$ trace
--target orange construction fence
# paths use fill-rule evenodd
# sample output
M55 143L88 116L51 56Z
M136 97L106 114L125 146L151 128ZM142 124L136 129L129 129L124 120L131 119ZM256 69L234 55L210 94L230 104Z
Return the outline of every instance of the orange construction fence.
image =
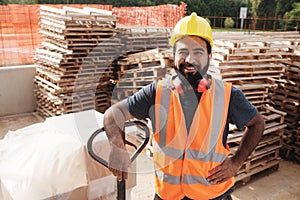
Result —
M29 5L12 4L5 6L0 6L0 66L7 66L27 64L32 64L35 50L41 43L43 41L43 37L39 32L39 8L41 4ZM79 8L88 7L98 8L111 11L118 17L117 25L140 26L173 27L179 19L185 15L186 4L182 3L180 6L167 4L165 5L142 7L114 7L111 5L89 4L45 4L45 5L58 8L62 8L63 6L67 6Z
M185 14L186 8L186 4L182 2L180 6L168 4L164 5L144 7L119 7L121 8L114 7L112 11L118 18L118 23L123 25L134 26L144 25L147 26L166 27L170 28L174 27L178 20L182 18Z

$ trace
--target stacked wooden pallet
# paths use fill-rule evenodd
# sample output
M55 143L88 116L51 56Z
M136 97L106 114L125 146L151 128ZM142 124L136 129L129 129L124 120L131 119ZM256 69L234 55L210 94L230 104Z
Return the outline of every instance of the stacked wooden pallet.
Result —
M275 87L274 80L279 79L284 72L285 65L281 62L288 60L294 53L295 49L297 49L299 44L295 38L300 38L299 34L292 33L270 34L264 34L263 33L250 35L239 34L215 39L215 46L213 49L213 64L210 68L210 72L216 77L231 82L242 89L247 94L249 89L250 94L254 91L261 94L253 103L258 107L266 103L266 97L269 89ZM258 99L261 99L259 103Z
M170 48L169 41L170 34L171 30L169 28L149 27L143 27L137 26L133 27L127 26L119 26L117 27L120 32L121 32L120 37L122 38L122 42L124 46L125 47L121 50L123 54L127 54L129 52L139 52L157 48L162 49L166 49Z
M282 61L285 66L285 72L281 78L281 79L277 81L277 87L271 90L270 97L273 105L276 109L281 110L287 113L285 120L285 122L287 125L284 132L284 145L282 151L282 157L289 159L295 159L300 162L299 156L300 146L299 132L298 129L300 118L300 55L294 55L290 61Z
M173 62L171 62L169 56L165 56L170 52L167 50L153 49L151 50L143 51L138 53L134 53L127 56L126 58L118 60L118 65L119 67L117 83L113 92L113 98L118 101L123 99L132 94L136 92L144 86L163 78L166 74L166 69L171 68Z
M294 156L299 163L300 159L300 120L298 120L298 126L296 130L295 136L296 140L295 143L296 149L295 147L294 151L295 149Z
M37 72L35 77L36 89L36 94L38 102L37 110L41 113L42 116L47 117L90 109L94 109L102 111L109 107L109 92L112 86L110 80L113 79L113 70L110 64L120 52L121 48L121 39L112 37L116 34L115 24L117 18L108 11L92 8L85 8L81 9L69 7L64 7L61 9L45 6L40 6L41 27L40 32L44 35L45 39L41 46L36 49L35 62L37 65Z
M270 168L278 168L280 157L279 152L282 145L284 130L287 125L284 120L286 113L266 106L270 104L270 98L269 94L271 90L277 86L277 82L284 74L286 66L283 62L290 62L295 51L299 46L300 35L296 33L259 33L250 35L238 34L230 35L215 39L215 45L213 49L213 60L210 67L210 72L213 76L232 83L243 91L247 99L258 108L259 112L262 113L266 123L266 128L261 141L252 154L248 158L236 176L236 180L246 182L253 175ZM233 128L228 140L232 153L234 153L244 132Z
M261 140L258 145L252 153L247 159L235 177L236 182L242 181L244 183L250 180L251 176L267 169L273 168L278 169L280 159L279 152L282 145L282 138L285 125L284 120L285 113L274 109L270 107L265 106L260 109L260 113L262 114L265 121L266 126ZM244 133L244 130L238 130L234 127L231 127L230 133L228 137L228 144L230 148L232 155L237 149L239 144Z

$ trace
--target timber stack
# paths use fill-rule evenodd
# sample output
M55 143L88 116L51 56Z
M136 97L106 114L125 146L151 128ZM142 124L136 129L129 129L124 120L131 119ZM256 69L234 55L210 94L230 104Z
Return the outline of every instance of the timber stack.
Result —
M167 28L138 26L124 26L120 25L116 27L120 31L122 40L123 47L122 52L125 55L138 52L145 51L152 49L166 49L170 48L169 43L169 38L171 33L171 29Z
M165 68L173 64L172 60L166 55L170 47L169 40L171 30L168 28L150 27L140 26L142 27L130 26L125 26L119 25L117 27L122 43L122 49L121 54L112 65L114 66L114 82L115 84L112 92L111 103L114 103L121 100L137 91L147 84L160 79L165 75Z
M92 109L103 112L111 105L111 95L118 77L119 66L116 64L117 60L126 58L130 54L151 49L158 48L164 49L169 47L168 39L170 34L170 29L166 28L142 27L116 27L117 17L110 11L90 7L78 8L69 7L57 8L45 6L40 6L40 32L45 38L41 46L36 51L34 60L37 65L37 72L35 78L35 82L36 88L35 93L38 101L37 110L43 117L48 117Z
M36 94L38 101L37 109L43 117L47 117L90 109L103 110L109 107L109 91L112 86L110 81L113 77L113 70L110 64L120 52L121 48L121 43L120 39L112 37L116 32L115 26L117 18L107 11L93 8L87 8L81 9L69 7L64 7L61 9L44 6L40 6L41 27L40 32L44 35L45 39L41 46L36 49L35 62L37 65L37 73L35 77L36 89Z
M291 60L282 61L285 66L285 72L277 82L277 87L272 89L270 92L271 100L272 105L277 109L286 112L285 123L287 125L284 131L284 140L283 147L281 150L281 156L289 160L293 160L300 163L300 134L299 130L300 116L300 55L293 55Z
M119 68L117 82L113 92L113 100L119 101L133 94L146 85L156 81L160 80L166 76L169 70L173 68L173 61L168 49L163 50L161 49L153 49L131 54L125 58L118 60L118 64Z
M286 32L284 33L257 33L250 35L235 34L215 39L215 45L213 48L213 60L210 69L210 73L215 77L231 83L242 90L248 100L258 108L258 110L263 116L266 126L263 136L259 144L254 151L245 162L235 178L237 182L239 181L246 182L250 180L251 176L265 170L272 169L278 169L280 159L280 150L283 145L283 140L285 133L285 129L288 125L285 123L286 111L272 105L270 95L270 91L277 87L277 83L285 73L286 67L284 63L292 61L294 53L299 47L300 34L293 32ZM238 130L235 126L231 126L228 141L232 155L236 151L245 130Z

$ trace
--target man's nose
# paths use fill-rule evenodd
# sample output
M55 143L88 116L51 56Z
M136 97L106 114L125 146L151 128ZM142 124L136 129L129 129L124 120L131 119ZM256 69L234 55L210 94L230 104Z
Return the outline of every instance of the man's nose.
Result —
M191 63L195 63L195 59L193 55L189 54L185 59L186 62Z

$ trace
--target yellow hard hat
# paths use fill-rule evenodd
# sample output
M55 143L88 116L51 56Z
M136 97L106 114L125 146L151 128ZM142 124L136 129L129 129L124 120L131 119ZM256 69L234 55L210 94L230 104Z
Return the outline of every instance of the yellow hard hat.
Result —
M174 28L173 34L170 40L170 45L173 46L178 39L185 35L191 35L198 36L208 41L209 42L211 47L213 46L212 31L210 24L203 18L199 16L194 12L189 16L187 16L183 18L178 21Z

